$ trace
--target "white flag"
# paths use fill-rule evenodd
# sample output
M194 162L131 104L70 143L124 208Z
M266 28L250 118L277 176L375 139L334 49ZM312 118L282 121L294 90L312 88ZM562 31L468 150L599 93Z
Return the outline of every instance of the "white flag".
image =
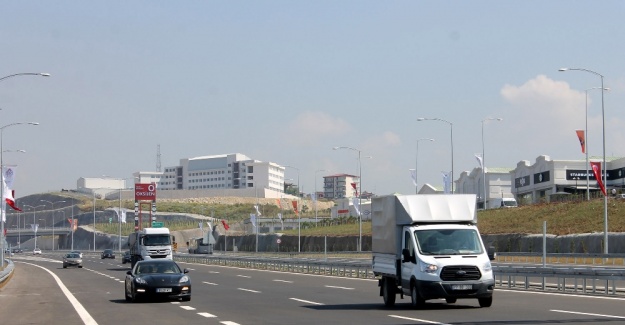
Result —
M126 214L127 210L126 209L122 209L121 214L121 221L122 223L126 223Z
M209 232L212 232L212 226L210 222L209 221L205 222L207 223L207 228Z
M259 210L259 206L258 205L254 205L256 211L258 216L259 216L260 218L261 214Z
M353 205L357 215L360 216L360 212L359 209L360 211L359 202L359 198L355 197L353 199Z
M477 154L475 156L477 160L480 167L480 168L484 169L483 163L483 159L481 155Z
M280 221L282 221L282 213L278 213L277 215Z
M443 180L443 184L444 192L445 194L449 194L451 191L451 186L450 173L442 172Z
M417 186L416 177L416 169L409 169L410 175L412 179L414 187L415 186Z
M311 200L316 203L317 199L317 197L316 193L312 193L311 196Z
M1 218L2 222L6 222L6 208L7 202L14 209L21 211L15 205L15 200L13 197L12 189L15 176L15 166L2 166L2 173L3 183L1 184L3 193L1 200L0 209Z
M250 222L252 223L253 227L257 228L256 227L256 215L254 214L250 214Z

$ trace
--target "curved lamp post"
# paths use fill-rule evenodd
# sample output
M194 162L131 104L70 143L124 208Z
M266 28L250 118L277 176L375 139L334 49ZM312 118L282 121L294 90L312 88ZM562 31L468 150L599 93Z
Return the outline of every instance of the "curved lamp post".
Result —
M52 251L54 251L54 240L55 242L54 229L55 220L54 215L55 217L54 203L62 203L67 201L60 201L54 202L46 200L39 200L42 202L46 202L51 204L52 206L52 213L53 217L52 228Z
M20 76L25 76L29 75L36 76L41 76L48 77L51 75L48 73L15 73L17 74L8 75L4 77L0 78L0 81L13 77Z
M588 69L582 68L561 68L558 70L562 72L567 71L582 71L590 73L600 77L601 85L600 89L601 89L602 124L602 131L603 153L603 164L602 168L603 176L603 183L606 188L607 186L607 174L606 167L605 144L605 120L604 97L604 76L597 72ZM604 254L608 254L609 251L608 246L608 228L607 193L604 195Z
M5 180L4 177L4 170L3 155L2 137L4 129L12 126L25 124L34 125L40 125L36 122L18 122L5 125L0 128L0 198L4 199L4 187L3 185ZM0 269L4 269L4 265L5 249L4 245L5 241L4 228L4 221L0 219ZM0 79L0 80L5 79L12 76L8 76Z
M434 139L430 138L421 138L417 140L416 151L416 155L415 174L415 194L418 194L418 160L419 146L419 142L422 141L428 141L432 142L435 141Z
M32 206L30 205L24 205L25 207L29 207L33 209L33 229L32 229L34 233L34 245L33 249L36 248L37 248L37 231L35 227L37 225L36 220L36 209L39 207L45 207L45 205Z
M487 118L481 121L482 127L482 164L483 188L483 208L486 209L487 196L486 193L486 172L485 155L484 134L484 125L486 121L494 120L495 121L503 121L503 118Z
M417 121L438 121L446 123L450 125L450 130L451 152L451 193L454 194L454 159L453 138L453 124L450 122L446 120L438 118L417 118Z
M358 152L358 166L359 170L358 199L358 206L359 204L358 211L359 227L359 231L358 252L362 251L362 208L361 204L362 190L362 180L361 175L362 177L361 154L361 150L355 148L344 146L337 147L333 147L333 150L346 149Z

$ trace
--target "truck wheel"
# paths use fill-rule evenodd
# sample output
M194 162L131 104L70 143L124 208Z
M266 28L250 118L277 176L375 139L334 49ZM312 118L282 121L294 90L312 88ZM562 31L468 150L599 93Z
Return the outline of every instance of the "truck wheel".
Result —
M446 298L446 302L450 304L456 303L457 299L458 298Z
M425 304L425 300L419 294L417 289L416 284L413 283L411 286L411 291L410 289L411 295L411 306L416 309L417 308L421 307Z
M390 279L386 278L384 278L383 282L383 286L382 290L384 303L386 307L390 307L394 306L396 300L396 296L395 289L394 285L390 283L391 281Z
M493 298L492 299L492 295L491 297L483 298L478 298L478 300L480 307L491 307Z

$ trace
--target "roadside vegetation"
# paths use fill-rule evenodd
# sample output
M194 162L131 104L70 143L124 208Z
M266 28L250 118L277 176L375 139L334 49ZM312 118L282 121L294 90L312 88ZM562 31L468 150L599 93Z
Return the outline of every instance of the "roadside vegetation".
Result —
M547 222L547 233L557 235L581 233L603 232L604 227L603 198L588 200L579 199L567 202L538 204L521 206L517 208L478 211L478 226L483 234L501 234L505 233L542 234L543 222ZM231 226L245 222L255 210L253 204L230 204L179 203L177 202L163 201L157 203L158 212L188 213L224 219ZM301 236L343 236L359 234L359 223L356 217L329 219L330 213L329 209L317 210L317 217L320 221L318 225L313 222L301 222ZM610 198L608 202L609 232L625 232L625 201ZM275 223L279 222L278 213L282 213L284 220L298 220L292 209L280 209L276 204L264 204L259 207L263 217L275 218ZM174 230L194 229L198 227L197 220L165 221L164 226ZM96 223L96 230L112 234L119 234L119 224L114 223ZM119 201L96 200L96 210L100 211L105 209L119 206ZM93 201L86 197L79 206L82 213L93 211ZM122 225L122 235L126 236L134 230L134 224L130 222ZM362 235L371 235L371 223L365 220L362 224ZM306 207L300 214L304 218L315 219L315 212ZM134 201L122 201L122 207L134 211ZM295 229L282 232L291 235L297 235L299 230Z

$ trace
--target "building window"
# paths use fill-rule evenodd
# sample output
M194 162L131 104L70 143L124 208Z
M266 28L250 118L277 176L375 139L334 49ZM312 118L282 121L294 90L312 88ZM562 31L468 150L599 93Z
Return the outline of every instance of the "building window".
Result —
M253 173L253 167L255 166L248 166L247 169L248 174L249 173Z

